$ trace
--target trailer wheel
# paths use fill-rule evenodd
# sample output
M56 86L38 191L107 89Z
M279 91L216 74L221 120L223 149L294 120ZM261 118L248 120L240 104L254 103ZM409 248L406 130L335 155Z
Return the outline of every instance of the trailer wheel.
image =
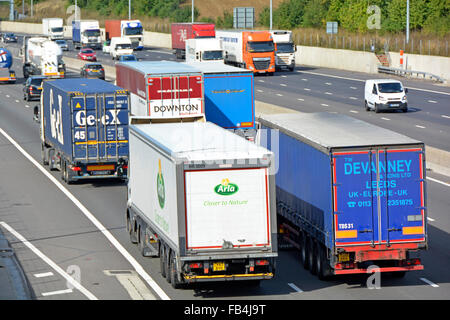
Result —
M140 251L142 256L146 257L145 251L146 247L145 238L145 227L144 229L139 226L138 231L138 243L139 251Z
M170 268L171 268L170 253L171 250L170 249L166 247L165 249L164 260L164 267L166 274L166 279L168 283L171 283Z
M331 270L327 256L327 250L323 245L319 245L317 248L317 252L316 259L318 261L317 270L318 277L319 279L324 281L329 279L330 278L332 274Z
M300 255L301 261L303 265L304 269L308 270L309 269L308 260L308 238L304 233L301 240L301 250Z
M49 164L47 156L46 148L45 148L44 144L41 144L41 156L43 165L47 165Z
M171 255L170 256L170 276L171 284L174 289L178 289L181 288L181 283L178 279L178 273L176 259L176 254L172 251Z
M166 266L164 259L165 261L165 247L163 243L161 241L159 247L160 265L160 269L162 277L165 278L167 274L166 273L165 264Z
M316 248L315 241L311 239L308 242L308 263L311 274L316 275L317 273L316 265L315 260L317 254L316 253Z
M56 170L55 161L55 149L51 148L48 151L48 155L49 167L50 171L52 171Z
M135 233L133 230L134 229L132 223L131 219L129 215L127 215L127 231L128 231L131 243L137 243L137 241Z

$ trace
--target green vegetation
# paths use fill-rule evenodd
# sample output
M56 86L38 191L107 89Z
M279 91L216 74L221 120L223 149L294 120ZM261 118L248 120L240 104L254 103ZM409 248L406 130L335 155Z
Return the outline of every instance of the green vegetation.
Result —
M280 28L294 29L298 27L319 28L325 28L327 21L337 21L342 29L352 32L366 33L371 31L386 32L403 32L406 27L406 0L291 0L285 0L273 13L273 27ZM410 0L410 31L420 31L441 36L448 34L450 30L450 0ZM377 6L380 10L379 28L373 28L368 21L375 14L375 10L369 10L369 6ZM263 26L269 27L269 8L267 7L259 14L259 23Z

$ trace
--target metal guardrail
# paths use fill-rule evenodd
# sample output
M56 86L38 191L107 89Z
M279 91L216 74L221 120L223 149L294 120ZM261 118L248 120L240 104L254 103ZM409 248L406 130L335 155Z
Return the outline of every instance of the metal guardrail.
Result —
M383 66L379 65L381 66L378 66L378 72L381 73L395 74L396 75L403 76L417 74L417 76L422 75L423 75L424 80L428 75L431 79L435 79L439 82L444 83L445 81L444 79L436 75L427 72L410 70L403 69Z

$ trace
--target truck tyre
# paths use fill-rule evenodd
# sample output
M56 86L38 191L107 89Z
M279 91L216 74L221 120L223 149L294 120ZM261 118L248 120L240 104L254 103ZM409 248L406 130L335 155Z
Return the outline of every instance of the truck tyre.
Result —
M300 253L301 261L303 265L304 269L308 270L309 269L308 260L308 238L304 233L301 240L301 251Z
M332 274L331 270L327 256L327 250L323 245L319 245L318 248L316 258L318 262L317 269L318 278L323 281L329 280Z
M171 267L170 254L171 250L167 247L165 248L164 261L164 267L166 275L166 279L168 283L171 283L170 269Z
M178 273L176 259L176 254L172 251L171 255L170 256L170 279L171 284L174 289L178 289L181 287L181 283L178 278Z
M314 240L310 238L308 242L308 248L309 246L308 253L308 263L311 274L315 275L317 274L317 270L315 261L316 253L316 245Z
M55 149L51 148L48 151L48 157L49 167L50 171L52 171L56 170L55 161Z
M146 252L145 234L145 228L143 229L140 225L138 228L138 243L139 251L140 251L142 256L145 257L146 257L145 251Z
M165 247L163 243L161 241L159 247L160 266L161 274L164 279L167 276L165 266Z
M47 156L47 151L44 145L45 144L41 144L41 153L42 163L43 165L47 165L49 164Z
M137 243L136 235L135 234L132 221L129 215L127 215L127 231L128 231L131 243Z

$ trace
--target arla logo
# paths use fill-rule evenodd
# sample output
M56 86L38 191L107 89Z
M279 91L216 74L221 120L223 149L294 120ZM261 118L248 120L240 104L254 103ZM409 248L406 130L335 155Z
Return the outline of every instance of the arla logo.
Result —
M157 176L157 191L158 201L161 208L162 209L164 208L165 202L165 192L164 179L162 174L161 161L159 158L159 168Z
M232 183L230 183L228 179L223 179L221 184L217 185L214 189L215 193L226 196L227 195L232 195L236 193L239 189L237 185Z

